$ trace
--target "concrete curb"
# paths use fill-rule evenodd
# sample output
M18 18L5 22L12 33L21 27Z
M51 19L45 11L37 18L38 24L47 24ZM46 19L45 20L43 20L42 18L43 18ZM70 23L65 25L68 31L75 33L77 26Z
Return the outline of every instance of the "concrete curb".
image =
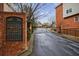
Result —
M33 33L30 40L30 48L29 46L28 50L25 50L18 54L17 56L27 56L31 54L32 53L33 45L34 37L34 33Z
M73 41L79 43L79 41L76 37L63 34L62 33L62 37Z

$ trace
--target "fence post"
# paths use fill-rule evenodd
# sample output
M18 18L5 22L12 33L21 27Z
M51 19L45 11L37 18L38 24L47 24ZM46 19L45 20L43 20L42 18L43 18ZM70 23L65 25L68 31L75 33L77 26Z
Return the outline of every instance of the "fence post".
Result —
M75 40L76 38L76 30L74 31L75 33Z

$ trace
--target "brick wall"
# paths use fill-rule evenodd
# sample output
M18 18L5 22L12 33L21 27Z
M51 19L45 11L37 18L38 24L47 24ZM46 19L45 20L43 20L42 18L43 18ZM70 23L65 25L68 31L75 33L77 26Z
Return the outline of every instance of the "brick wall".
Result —
M61 4L57 6L56 9L56 31L59 32L60 32L60 30L62 31L61 32L68 35L79 36L79 30L78 32L79 28L79 22L74 22L74 18L77 16L79 16L79 14L77 14L64 18L63 15L63 4ZM61 28L62 29L60 29L60 28Z
M79 15L73 15L75 16L67 17L69 18L64 18L62 22L62 28L79 28L79 22L75 22L74 19L76 16L79 16Z
M79 36L79 31L78 31L79 30L79 22L75 22L74 19L76 16L79 16L78 14L67 18L65 18L63 19L63 23L62 23L62 29L65 29L65 30L62 30L63 33L65 32L65 34L73 35L73 36ZM64 31L64 32L63 31Z
M0 3L0 12L3 11L3 3Z
M0 17L1 15L0 20L0 55L15 55L19 52L20 52L26 48L28 48L27 43L27 28L26 17L24 13L20 13L8 12L0 12ZM17 16L23 18L22 22L23 20L22 30L23 28L23 40L21 41L7 41L6 38L6 17L10 17L8 16Z
M63 4L60 4L60 5L56 7L56 31L59 32L60 30L61 25L63 18Z

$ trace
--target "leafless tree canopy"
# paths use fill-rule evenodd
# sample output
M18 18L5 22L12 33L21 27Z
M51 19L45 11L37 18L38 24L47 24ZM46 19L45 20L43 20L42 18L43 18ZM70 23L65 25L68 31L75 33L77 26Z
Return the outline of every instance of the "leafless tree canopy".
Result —
M20 3L14 3L10 4L12 3L7 3L8 6L15 12L22 12L26 13L27 17L27 35L28 33L27 38L30 39L31 33L33 33L34 30L37 24L36 20L42 18L46 17L47 15L46 13L45 15L42 11L43 6L47 5L46 4L34 3L22 3L24 4ZM43 14L41 14L42 12ZM31 26L31 30L30 28Z
M22 3L24 4L20 3L12 3L14 4L7 3L7 4L10 8L16 12L20 11L18 12L24 12L28 15L28 19L33 20L43 17L44 17L48 14L44 14L40 15L41 11L41 7L42 9L44 5L45 6L47 4L34 3Z

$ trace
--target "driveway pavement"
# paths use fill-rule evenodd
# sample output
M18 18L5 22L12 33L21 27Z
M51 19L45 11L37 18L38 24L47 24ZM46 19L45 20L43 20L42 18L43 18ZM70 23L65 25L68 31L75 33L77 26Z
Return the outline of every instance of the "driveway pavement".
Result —
M53 33L49 32L48 29L42 28L37 28L35 32L35 37L34 42L33 51L31 55L32 56L78 56L79 54L79 43L66 39L58 36Z

